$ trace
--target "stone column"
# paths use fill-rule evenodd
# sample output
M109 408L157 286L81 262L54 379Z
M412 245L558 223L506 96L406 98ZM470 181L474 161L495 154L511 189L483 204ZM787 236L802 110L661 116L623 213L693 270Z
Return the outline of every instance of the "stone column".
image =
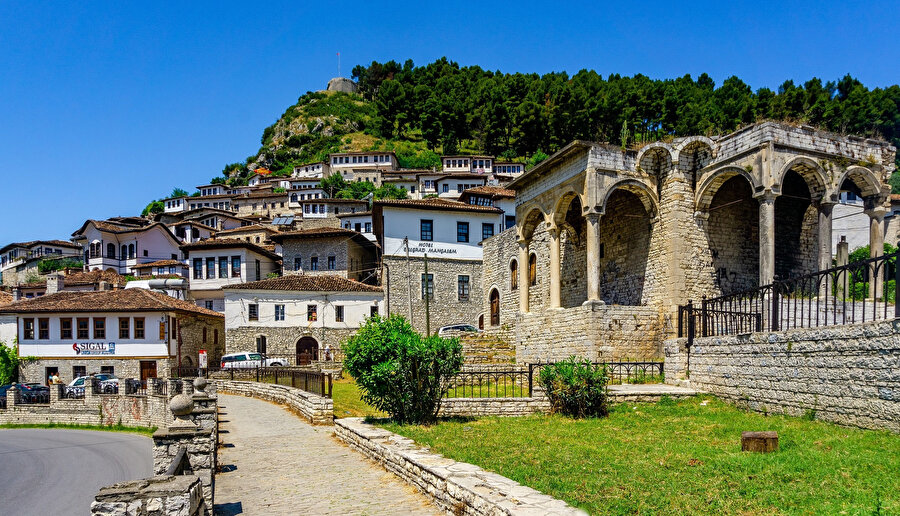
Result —
M818 206L818 267L819 271L828 269L832 267L832 255L831 251L832 233L832 215L834 204L826 201L821 201ZM821 298L831 294L831 277L825 277L819 286L819 294Z
M866 214L870 217L870 258L876 258L884 255L884 219L886 212L884 207L880 206L870 210L866 210ZM876 298L882 297L883 291L883 284L884 266L876 270L874 263L870 268L869 297Z
M561 273L560 250L560 242L559 227L554 224L548 227L548 233L550 240L550 248L549 252L550 258L550 308L561 308L561 286L560 281Z
M604 304L600 298L600 238L599 227L600 213L588 213L586 216L586 254L587 272L586 276L587 284L587 301L583 304Z
M846 237L842 235L840 241L837 245L836 256L836 266L846 266L849 262L849 244L846 240ZM840 300L845 298L847 288L849 288L848 281L847 272L840 272L835 279L836 283L836 290L835 295L836 299Z
M518 269L519 279L519 311L526 314L529 310L529 292L530 288L529 273L529 241L522 239L518 241L519 247L519 265Z
M757 197L759 204L759 283L760 287L774 282L775 270L775 199L777 196L770 191L766 191L761 195Z

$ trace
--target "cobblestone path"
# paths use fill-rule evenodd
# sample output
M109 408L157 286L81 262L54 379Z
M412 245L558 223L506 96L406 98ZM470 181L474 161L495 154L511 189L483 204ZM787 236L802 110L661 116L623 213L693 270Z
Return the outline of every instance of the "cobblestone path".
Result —
M336 440L331 427L312 426L280 406L252 398L219 394L218 399L220 410L220 441L225 446L219 449L218 463L222 471L216 476L215 515L279 515L283 514L336 515L431 515L442 514L423 495L382 468Z

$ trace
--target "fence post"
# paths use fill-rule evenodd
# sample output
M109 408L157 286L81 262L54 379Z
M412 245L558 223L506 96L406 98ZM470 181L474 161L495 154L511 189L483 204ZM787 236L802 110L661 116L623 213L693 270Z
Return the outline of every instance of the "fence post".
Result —
M529 363L528 366L528 393L529 397L533 397L533 364Z
M778 331L780 325L780 321L778 295L778 284L773 282L771 292L772 303L771 308L771 314L770 331Z
M707 300L705 294L701 301L701 337L708 337L707 314Z
M256 367L256 382L259 382L260 380L260 368L258 367Z
M900 318L900 250L895 255L894 261L895 277L894 293L895 313L895 318ZM900 247L900 242L898 242L898 247Z

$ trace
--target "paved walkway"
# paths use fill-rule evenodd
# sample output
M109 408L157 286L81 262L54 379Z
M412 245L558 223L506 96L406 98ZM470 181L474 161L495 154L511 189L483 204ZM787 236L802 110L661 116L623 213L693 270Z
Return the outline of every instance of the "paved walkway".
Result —
M226 447L220 448L218 459L221 471L216 477L215 513L227 515L333 514L350 515L434 515L443 514L415 489L336 440L331 427L311 426L280 406L252 398L219 394L220 420L220 440Z

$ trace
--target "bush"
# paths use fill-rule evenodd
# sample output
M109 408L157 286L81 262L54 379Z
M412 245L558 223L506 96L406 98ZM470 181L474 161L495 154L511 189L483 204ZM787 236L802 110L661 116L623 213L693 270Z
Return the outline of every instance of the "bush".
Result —
M345 353L344 367L356 380L363 392L363 400L375 408L387 413L398 423L428 424L436 421L441 399L446 392L449 377L459 371L462 365L462 348L458 339L446 339L436 336L424 337L414 331L408 321L400 315L394 314L384 318L375 315L348 341L344 349Z
M559 413L576 418L593 417L603 417L608 415L608 378L605 366L592 364L588 361L572 357L567 360L545 366L540 370L539 381L545 390L551 404L551 413Z

